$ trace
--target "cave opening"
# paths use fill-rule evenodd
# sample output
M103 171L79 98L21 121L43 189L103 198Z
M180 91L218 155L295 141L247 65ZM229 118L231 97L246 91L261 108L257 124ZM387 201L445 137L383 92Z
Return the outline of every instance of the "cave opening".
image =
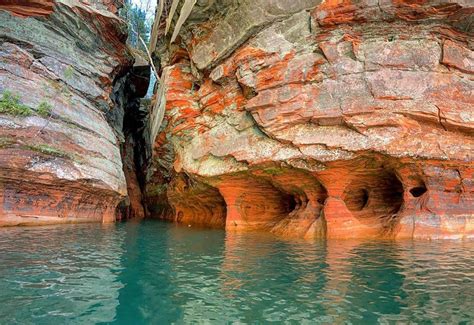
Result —
M282 193L280 197L281 205L286 208L272 227L271 232L278 235L294 237L302 237L321 238L325 237L326 230L326 226L323 210L328 194L324 186L312 175L293 170L286 170L286 172L273 177L272 180L274 186Z
M212 228L225 228L227 211L227 207L224 199L218 189L209 185L192 178L184 174L180 174L171 184L168 191L168 199L173 209L174 213L169 218L173 221L181 224Z
M385 229L392 229L397 220L397 214L403 203L403 196L404 190L401 182L393 171L381 168L361 174L348 185L344 193L343 198L348 209L358 219L367 224Z
M412 194L412 196L416 198L421 196L427 192L427 189L425 185L424 184L421 186L414 187L408 191Z

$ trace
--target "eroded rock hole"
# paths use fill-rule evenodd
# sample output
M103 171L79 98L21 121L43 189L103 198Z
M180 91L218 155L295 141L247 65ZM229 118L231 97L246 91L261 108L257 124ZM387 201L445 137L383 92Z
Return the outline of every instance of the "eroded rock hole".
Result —
M180 222L181 224L184 214L182 211L178 211L176 214L176 220L179 224Z
M287 208L286 212L278 222L272 227L271 232L280 235L313 238L321 238L325 237L326 227L323 211L324 204L328 196L326 189L313 176L290 169L280 174L273 176L272 181L275 186L284 194L280 197Z
M397 220L397 214L401 207L403 202L403 186L393 171L384 169L376 169L364 174L358 175L346 188L343 198L348 209L352 212L355 217L372 226L379 226L384 229L392 229Z
M350 211L360 211L364 209L368 204L369 198L369 191L363 188L359 188L350 191L346 194L345 199L346 205Z
M238 210L246 221L265 228L273 225L293 211L298 205L298 199L294 196L281 191L273 186L269 183L264 181L240 187L242 191L235 203L237 204Z
M199 83L195 82L193 82L192 85L192 90L198 92L201 87L201 85Z
M413 187L415 188L410 189L410 191L409 191L413 197L419 197L423 195L423 194L427 192L427 188L423 185L424 186Z
M301 205L301 203L299 199L292 195L284 195L286 196L282 196L282 204L285 208L286 212L289 213L293 212L295 209Z

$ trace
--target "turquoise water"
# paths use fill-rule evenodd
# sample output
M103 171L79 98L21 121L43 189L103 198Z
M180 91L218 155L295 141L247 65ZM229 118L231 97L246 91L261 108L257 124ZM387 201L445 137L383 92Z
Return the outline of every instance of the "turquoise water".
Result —
M328 241L313 243L301 241L285 241L266 234L232 234L217 230L192 229L159 222L143 222L112 225L73 225L30 228L0 229L0 324L86 324L99 323L128 324L207 323L252 323L265 324L270 322L359 324L382 323L470 323L474 321L474 241L400 242L366 241Z

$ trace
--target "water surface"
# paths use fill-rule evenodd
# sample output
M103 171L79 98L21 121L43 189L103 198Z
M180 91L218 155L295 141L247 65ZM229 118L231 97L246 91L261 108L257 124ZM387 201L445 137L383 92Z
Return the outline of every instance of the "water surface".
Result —
M127 324L204 323L258 323L278 322L315 324L320 323L354 324L411 322L422 323L470 323L474 321L474 241L331 241L311 242L283 240L266 234L233 234L218 230L191 229L166 223L148 222L110 225L69 225L29 228L0 228L0 324L85 324L98 323Z

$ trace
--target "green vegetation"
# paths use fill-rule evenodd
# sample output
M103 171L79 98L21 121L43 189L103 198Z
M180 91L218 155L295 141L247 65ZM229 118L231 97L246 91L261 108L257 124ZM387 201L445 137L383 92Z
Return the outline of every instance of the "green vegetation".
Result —
M265 169L262 171L266 174L271 175L279 175L283 173L283 170L279 168L270 168L272 167Z
M72 78L74 73L74 71L72 67L72 66L69 65L64 71L64 76L66 80L68 80Z
M22 116L24 117L34 115L35 111L28 106L21 103L19 95L15 94L8 90L5 90L2 95L0 99L0 114L6 114L14 116ZM44 100L39 103L35 113L42 117L46 117L50 116L53 108L51 104Z
M46 144L35 144L31 145L27 145L26 148L27 149L38 152L48 155L63 158L71 158L70 154L57 148L55 148Z
M130 47L138 50L145 54L146 50L143 43L144 42L147 46L149 45L151 30L155 14L154 6L152 4L154 0L141 0L139 1L125 0L123 6L119 12L120 16L127 22L128 28L128 36L127 43ZM143 42L139 39L143 39Z
M0 136L0 147L1 149L10 147L12 145L16 142L15 141L13 138L9 137L2 136L1 138Z
M21 103L18 95L11 92L7 90L5 90L2 95L0 99L0 114L7 114L15 116L27 116L32 115L33 112L31 108Z
M45 101L41 101L37 109L37 114L43 117L47 117L51 115L52 109L52 105Z

